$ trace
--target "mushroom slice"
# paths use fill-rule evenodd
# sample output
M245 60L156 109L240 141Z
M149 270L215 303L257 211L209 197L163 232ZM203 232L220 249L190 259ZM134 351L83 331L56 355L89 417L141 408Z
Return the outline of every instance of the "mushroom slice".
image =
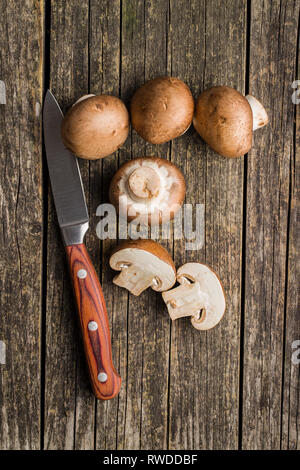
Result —
M253 131L268 124L268 117L266 111L260 102L253 97L249 95L245 97L235 89L225 86L215 86L203 92L197 99L193 121L194 127L206 143L216 152L221 155L234 158L244 155L250 150L252 143Z
M111 256L109 262L112 269L122 271L112 280L116 285L128 289L133 295L138 296L149 287L156 291L161 292L171 288L174 284L176 280L176 270L172 259L167 250L157 243L151 240L141 240L133 241L129 240L123 242L116 247Z
M177 166L165 159L154 157L141 157L129 161L122 165L114 176L111 182L109 192L110 201L117 209L119 213L126 214L129 221L133 220L135 217L139 217L139 221L145 224L154 225L167 222L172 219L181 206L184 200L186 187L184 178L182 173Z
M178 269L177 274L177 280L181 285L171 290L162 293L163 299L167 306L169 314L172 320L182 317L191 316L192 325L199 330L207 330L212 328L218 324L222 318L225 310L225 295L220 280L214 271L209 267L203 264L197 263L187 263Z

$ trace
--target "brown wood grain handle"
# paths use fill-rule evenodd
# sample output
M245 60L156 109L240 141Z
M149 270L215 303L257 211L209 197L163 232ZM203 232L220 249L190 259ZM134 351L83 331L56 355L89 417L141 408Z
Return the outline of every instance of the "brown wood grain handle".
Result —
M108 318L105 302L100 284L96 272L90 259L84 244L79 244L66 247L70 270L82 333L85 352L90 374L92 388L95 395L98 399L104 400L108 400L114 397L120 392L121 380L113 365L111 350L111 343Z

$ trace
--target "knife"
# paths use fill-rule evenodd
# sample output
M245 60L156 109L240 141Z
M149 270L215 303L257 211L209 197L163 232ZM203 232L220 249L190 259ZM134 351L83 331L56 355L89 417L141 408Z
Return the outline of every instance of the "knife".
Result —
M85 353L88 365L93 392L98 399L108 400L116 396L120 392L121 379L114 367L112 360L110 332L106 306L101 287L96 273L88 254L83 240L88 227L89 218L77 158L68 150L64 147L61 137L61 123L63 119L63 114L53 94L48 90L45 97L43 112L43 118L44 136L47 160L54 202L68 260L69 269L73 287L82 334Z

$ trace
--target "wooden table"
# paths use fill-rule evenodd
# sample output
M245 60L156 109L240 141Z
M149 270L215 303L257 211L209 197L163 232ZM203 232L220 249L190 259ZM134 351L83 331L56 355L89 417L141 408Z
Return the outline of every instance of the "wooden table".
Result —
M0 0L0 76L2 91L6 87L6 104L0 104L1 228L0 339L6 346L5 364L0 364L0 448L5 449L255 449L300 449L299 394L299 361L292 360L296 340L300 339L297 260L299 253L299 215L296 211L296 197L299 190L300 107L292 103L293 83L299 76L299 1L161 0L79 0L69 1ZM204 89L217 83L233 86L243 93L249 92L264 102L270 117L270 125L255 134L253 149L244 158L230 159L219 157L204 144L192 127L185 135L167 144L156 146L148 144L132 131L123 147L115 154L101 161L79 161L91 217L87 245L103 285L109 313L115 362L123 380L120 396L109 402L96 402L91 393L81 347L63 247L54 211L43 147L41 111L45 90L50 87L65 111L77 98L88 92L118 95L128 104L134 91L147 80L160 75L172 75L186 81L195 97ZM182 169L188 180L186 202L205 204L205 245L200 251L186 251L184 240L162 242L173 254L176 265L197 260L213 266L223 281L227 297L227 312L219 326L205 333L192 328L188 318L171 323L160 296L150 289L136 298L112 284L113 273L108 266L109 253L116 243L115 239L101 242L96 235L96 206L108 200L108 182L121 163L134 156L156 155L170 159Z

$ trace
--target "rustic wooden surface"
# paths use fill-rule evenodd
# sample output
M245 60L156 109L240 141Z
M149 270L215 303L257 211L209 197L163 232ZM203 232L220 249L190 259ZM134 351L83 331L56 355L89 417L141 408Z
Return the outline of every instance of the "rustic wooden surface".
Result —
M1 448L27 448L38 449L40 445L41 409L41 360L42 274L43 205L42 196L42 152L41 119L40 113L43 97L43 61L44 11L43 2L22 2L10 1L1 1L0 50L0 73L6 89L6 105L0 105L1 201L1 221L0 290L1 294L0 307L0 338L6 345L6 364L0 366L0 397L1 417L0 422Z
M6 104L0 104L1 212L0 340L7 344L6 364L0 364L0 449L300 449L299 392L299 365L292 362L293 342L300 339L299 296L299 208L300 106L292 103L292 82L299 78L299 1L219 0L169 0L149 1L134 0L12 1L0 0L0 79L6 84ZM262 99L271 118L269 126L255 134L253 148L246 157L233 160L218 157L201 140L192 127L184 136L159 147L146 143L133 130L118 153L101 161L79 161L90 214L90 229L86 238L88 250L102 283L110 321L114 363L123 380L120 396L108 402L97 402L91 393L78 327L65 255L54 211L42 141L40 111L45 90L50 87L65 111L76 99L88 92L118 95L128 104L135 89L149 79L161 75L174 75L186 81L195 97L205 88L218 84L226 84ZM194 330L187 318L171 324L160 296L150 290L135 298L113 284L108 259L115 240L99 241L96 235L97 205L107 201L108 183L119 165L130 158L154 154L171 160L182 168L188 180L186 202L205 204L205 244L199 251L186 251L184 240L161 241L174 255L176 265L195 260L208 263L220 274L227 296L227 314L216 328L205 333Z

